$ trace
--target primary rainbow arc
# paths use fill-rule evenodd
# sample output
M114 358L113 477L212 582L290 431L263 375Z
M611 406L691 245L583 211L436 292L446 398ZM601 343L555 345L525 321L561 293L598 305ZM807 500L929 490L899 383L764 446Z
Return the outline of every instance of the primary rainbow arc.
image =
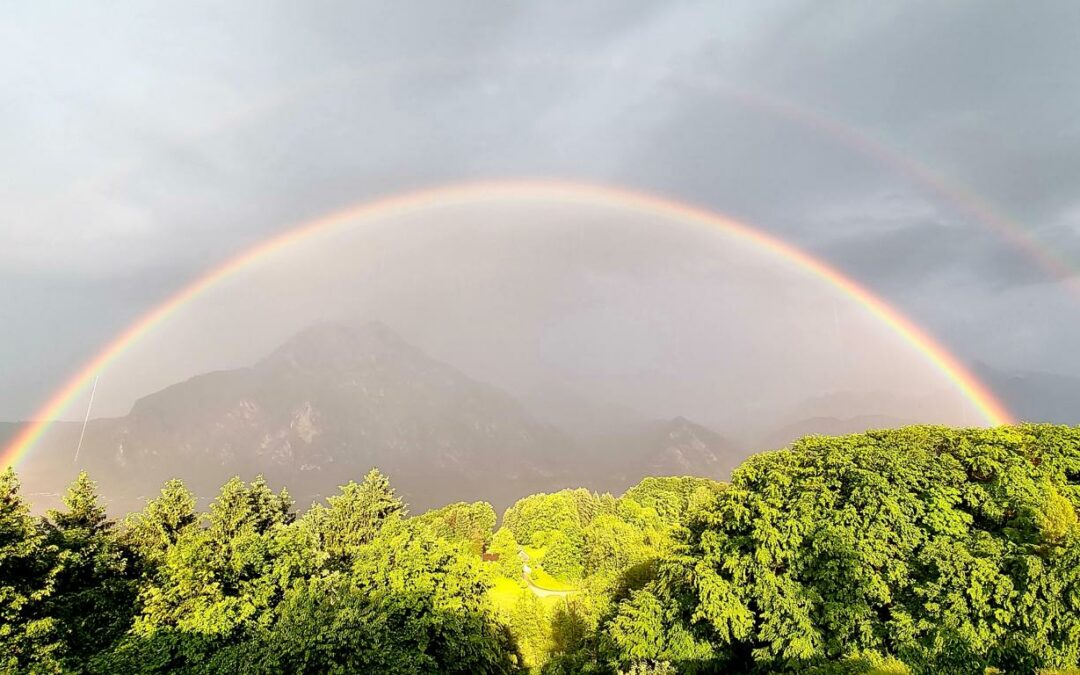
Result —
M600 185L552 180L492 180L431 188L361 203L307 222L240 253L184 287L132 323L52 395L0 454L0 467L13 466L28 454L50 425L94 378L126 349L182 307L224 279L246 267L286 249L294 243L357 220L386 217L447 205L488 201L533 200L610 205L706 225L753 244L823 280L848 297L907 342L950 381L973 406L987 424L998 425L1014 421L1010 412L985 385L929 334L877 296L825 262L776 237L714 212L653 194Z

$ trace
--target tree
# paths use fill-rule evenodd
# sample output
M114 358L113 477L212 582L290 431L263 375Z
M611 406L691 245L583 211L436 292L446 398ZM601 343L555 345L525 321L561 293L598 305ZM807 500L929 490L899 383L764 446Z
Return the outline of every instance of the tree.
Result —
M529 590L522 590L511 608L502 617L513 636L521 656L521 665L535 672L546 663L552 650L551 627L547 611L542 600Z
M496 555L498 559L494 564L499 574L516 581L524 586L522 561L519 556L520 547L513 534L508 528L502 527L494 534L489 552Z
M431 534L427 528L392 516L372 540L356 549L354 565L349 573L335 572L298 583L286 593L278 622L265 642L273 655L273 670L282 672L477 673L508 673L515 670L516 649L507 632L495 622L479 560Z
M573 504L577 514L578 524L580 528L586 527L596 516L600 514L604 504L604 500L598 495L582 488L563 491L570 499Z
M613 515L601 515L588 525L583 534L583 553L582 560L585 574L590 576L601 573L610 574L619 572L641 563L658 553L646 544L641 530L632 526Z
M476 502L472 503L458 502L441 508L432 510L414 519L429 526L436 535L448 540L464 543L478 556L487 549L492 538L496 517L494 510L488 502Z
M285 489L276 495L270 490L263 476L259 476L249 486L235 476L222 487L216 500L211 504L208 522L208 527L219 541L224 541L241 533L248 528L259 535L278 525L284 525L292 522L296 518L292 512L293 502Z
M705 500L709 495L719 494L725 487L723 483L706 478L684 476L680 477L647 477L624 493L623 499L629 499L644 507L653 509L665 523L676 524L685 517L692 502Z
M63 500L67 511L51 510L47 516L52 528L61 531L82 531L94 533L106 532L112 529L113 523L108 519L104 507L100 505L96 489L96 483L90 479L86 471L82 471L68 488Z
M288 494L273 495L261 479L247 485L235 477L222 487L205 519L205 528L190 527L180 530L173 545L167 548L155 575L144 584L141 595L143 609L134 626L135 634L144 638L177 631L213 641L235 642L259 625L280 599L283 590L292 580L276 573L277 535L292 519Z
M558 530L550 530L540 534L545 550L542 560L543 570L562 581L575 581L582 578L584 571L582 560L582 537L580 531L572 531L568 534Z
M677 617L673 604L647 590L633 592L631 597L620 604L619 611L607 626L607 652L612 654L611 660L621 669L632 670L667 669L671 663L685 664L706 663L715 660L714 647L710 642L696 637Z
M287 489L283 488L278 494L273 493L263 476L259 475L249 486L247 496L254 519L253 523L257 531L265 531L277 525L287 525L295 521L296 516L293 510L294 503Z
M330 569L343 570L349 569L359 547L371 541L386 522L393 517L406 515L406 507L386 478L378 469L372 469L360 484L351 481L340 488L340 494L329 498L327 508L316 504L305 517L305 526L309 527L318 541L325 563Z
M149 501L142 512L129 516L125 522L124 533L125 540L140 556L143 563L153 568L162 562L169 548L174 545L181 536L197 524L198 518L195 508L196 504L194 495L185 487L182 481L175 479L166 482L157 498Z
M504 516L503 525L511 530L518 542L524 545L537 545L536 535L544 531L580 532L582 526L576 501L572 491L567 490L552 494L534 494L520 500L507 510Z
M600 670L598 649L600 621L607 612L610 604L602 589L588 589L583 593L579 593L565 598L551 608L550 615L551 632L549 661L544 669L545 675L580 673Z
M59 669L57 658L61 647L56 638L56 622L46 614L45 605L53 591L55 572L52 562L55 552L37 526L19 492L19 481L10 466L0 476L0 672L26 672L33 665L45 672Z
M1080 459L1080 430L1037 425L987 430L952 430L936 427L917 427L834 438L807 437L788 450L755 456L736 470L730 487L689 519L685 545L661 563L657 580L622 604L609 627L617 660L625 665L635 658L667 660L680 667L680 657L663 649L681 634L714 650L710 667L763 672L803 670L842 660L855 652L896 657L918 672L982 673L989 666L1012 672L1031 672L1039 668L1076 666L1080 644L1072 637L1080 633L1080 546L1075 517Z
M53 592L45 602L45 610L55 621L56 634L63 643L63 658L69 667L83 663L92 655L111 646L130 628L135 613L136 585L131 553L121 546L113 530L114 525L99 502L95 483L82 471L69 488L64 498L66 510L51 510L45 522L46 539L56 551Z

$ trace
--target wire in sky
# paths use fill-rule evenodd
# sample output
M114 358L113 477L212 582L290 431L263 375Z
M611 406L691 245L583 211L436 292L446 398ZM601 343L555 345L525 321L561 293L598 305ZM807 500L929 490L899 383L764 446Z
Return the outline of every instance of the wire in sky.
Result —
M77 463L78 458L81 448L91 412L92 406L100 375L96 375L94 380L87 408L74 457L73 463Z

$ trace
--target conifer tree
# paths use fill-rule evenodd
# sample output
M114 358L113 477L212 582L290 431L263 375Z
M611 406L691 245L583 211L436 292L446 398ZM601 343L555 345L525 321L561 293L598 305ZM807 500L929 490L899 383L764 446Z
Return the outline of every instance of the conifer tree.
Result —
M121 547L114 532L114 524L99 501L95 483L82 471L69 488L64 498L65 510L50 510L45 522L47 541L56 549L54 593L46 600L46 610L55 621L57 634L65 646L63 656L68 665L77 665L114 642L130 627L134 614L136 583L130 554Z
M184 485L182 481L174 479L165 483L158 497L149 501L142 512L131 515L125 522L125 538L131 547L138 552L144 565L152 568L161 563L167 551L183 533L195 525L198 520L195 497Z
M275 575L275 551L278 531L292 519L291 504L287 494L274 495L260 478L249 486L237 477L224 484L205 518L206 528L187 527L178 533L174 544L167 548L155 575L142 589L143 610L135 625L136 634L151 637L162 631L177 630L216 640L236 640L273 608L281 592L280 586L290 582ZM183 504L182 493L177 493L174 498L178 504Z
M341 487L339 494L328 498L328 507L316 505L305 517L306 526L310 527L319 542L328 567L332 569L346 569L350 566L358 547L371 541L385 523L391 519L404 516L406 512L405 505L390 484L386 476L374 467L360 484L351 481Z
M55 669L60 648L56 640L55 621L46 615L45 604L53 592L55 569L52 565L54 549L49 546L19 493L19 481L11 467L0 474L0 672L23 672L33 664L45 670Z
M519 556L520 547L509 528L503 526L494 534L490 548L490 552L496 555L495 569L502 575L515 581L524 586L522 561Z

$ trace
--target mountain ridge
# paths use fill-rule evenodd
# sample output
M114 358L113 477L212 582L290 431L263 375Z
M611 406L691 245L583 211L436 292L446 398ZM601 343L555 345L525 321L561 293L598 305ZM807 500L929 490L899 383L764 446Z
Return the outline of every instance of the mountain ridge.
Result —
M716 441L721 436L681 418L680 445L660 432L675 421L637 425L600 449L624 460L615 474L586 460L594 454L577 438L534 416L519 400L498 387L471 378L450 365L432 358L381 323L369 322L359 326L325 323L307 327L249 366L199 374L137 399L126 416L90 420L78 464L71 461L80 423L54 423L25 468L26 479L37 493L58 493L79 468L92 472L115 505L131 510L143 496L131 487L180 476L198 494L207 495L231 475L265 475L270 481L290 484L302 500L333 493L338 485L377 466L392 477L417 508L440 505L480 493L497 505L527 491L558 489L570 484L590 484L599 490L617 489L648 471L712 474L721 471L716 452L732 453Z

